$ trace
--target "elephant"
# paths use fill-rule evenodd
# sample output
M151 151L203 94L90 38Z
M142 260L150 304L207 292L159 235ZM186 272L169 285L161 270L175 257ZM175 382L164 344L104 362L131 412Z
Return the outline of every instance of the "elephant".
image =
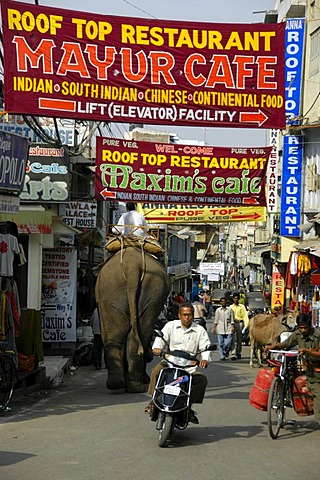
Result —
M169 285L166 271L156 257L136 247L127 247L109 257L102 267L98 275L95 288L95 294L99 312L102 338L106 353L108 373L106 387L111 390L116 390L124 388L130 393L140 393L145 391L144 378L146 362L152 360L151 341L157 318L165 303L169 292Z

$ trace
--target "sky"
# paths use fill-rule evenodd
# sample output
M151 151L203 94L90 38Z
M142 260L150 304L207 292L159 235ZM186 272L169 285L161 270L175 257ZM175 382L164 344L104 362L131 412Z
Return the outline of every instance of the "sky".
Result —
M253 13L274 9L276 0L230 0L226 1L216 0L67 0L37 0L39 5L61 8L77 11L91 12L106 15L114 15L145 18L154 18L168 20L181 20L220 23L259 23L264 21L264 13ZM207 145L218 146L264 146L267 142L267 131L263 129L212 128L190 127L172 127L168 125L155 127L160 131L167 131L178 134L184 140L195 140L204 141ZM116 134L128 129L128 124L116 126L112 129ZM21 3L35 4L36 0L28 0Z

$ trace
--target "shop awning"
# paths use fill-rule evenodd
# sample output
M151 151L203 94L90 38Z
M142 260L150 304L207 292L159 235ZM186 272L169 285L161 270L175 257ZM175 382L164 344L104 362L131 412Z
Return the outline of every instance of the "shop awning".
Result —
M264 253L270 253L271 251L271 245L269 244L262 244L260 245L256 245L252 247L252 254L253 252L256 256L261 255Z
M296 244L294 248L299 251L301 250L306 251L313 255L320 257L320 238L316 236L316 238L305 240L300 242Z
M18 234L31 233L39 233L48 234L52 233L52 219L53 213L49 210L43 210L39 211L30 209L32 210L22 210L15 214L0 214L0 221L3 222L7 221L11 221L16 223L18 227Z
M65 223L61 221L59 217L54 217L52 220L52 233L57 234L64 235L62 234L73 235L81 234L83 232L71 226L66 225Z

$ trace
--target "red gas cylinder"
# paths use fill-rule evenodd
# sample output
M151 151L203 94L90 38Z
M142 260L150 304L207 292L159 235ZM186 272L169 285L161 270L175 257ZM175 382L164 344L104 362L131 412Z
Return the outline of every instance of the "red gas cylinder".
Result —
M261 369L258 374L252 387L249 396L249 401L252 406L260 410L265 411L267 410L268 398L270 387L272 382L274 378L274 371L265 369Z
M299 416L305 416L314 414L313 405L313 396L312 392L308 388L307 383L307 379L306 375L301 375L296 378L295 379L293 387L293 402L294 408L296 412Z

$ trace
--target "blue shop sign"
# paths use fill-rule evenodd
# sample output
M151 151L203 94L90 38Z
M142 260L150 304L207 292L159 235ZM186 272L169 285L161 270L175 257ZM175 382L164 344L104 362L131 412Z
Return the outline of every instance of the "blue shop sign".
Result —
M0 131L0 191L4 191L12 193L20 193L24 184L28 154L29 141L24 137L19 135L6 132Z
M300 100L301 94L302 72L303 49L304 45L305 19L300 18L288 19L286 22L285 45L285 108L287 123L292 124L297 124L300 122L296 119L300 114Z
M281 188L281 204L280 227L280 235L288 237L300 237L300 230L298 226L301 222L302 170L303 142L303 136L284 136L283 149L282 183Z

